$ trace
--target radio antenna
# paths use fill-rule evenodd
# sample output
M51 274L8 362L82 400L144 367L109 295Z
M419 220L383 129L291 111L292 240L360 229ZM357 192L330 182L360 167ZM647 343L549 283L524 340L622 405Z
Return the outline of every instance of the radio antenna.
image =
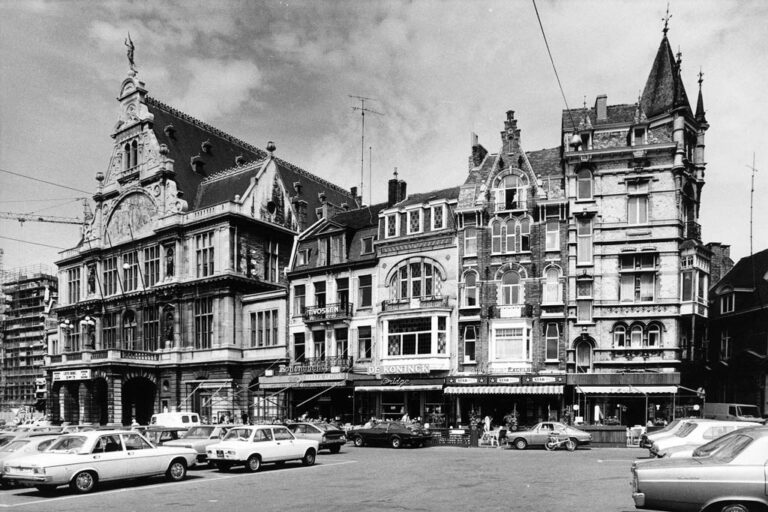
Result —
M751 180L750 209L750 256L754 255L753 248L753 215L754 193L754 186L755 174L758 170L755 166L755 154L753 151L753 160L752 165L746 165L747 168L751 169L752 173Z
M372 204L372 150L372 146L369 146L369 205Z
M362 201L363 194L364 174L364 148L365 126L365 114L366 112L378 115L385 115L381 113L366 107L366 101L376 101L375 99L371 98L353 95L347 95L350 97L360 101L360 107L352 107L352 111L361 111L361 122L362 126L361 139L361 176L360 191L359 193Z

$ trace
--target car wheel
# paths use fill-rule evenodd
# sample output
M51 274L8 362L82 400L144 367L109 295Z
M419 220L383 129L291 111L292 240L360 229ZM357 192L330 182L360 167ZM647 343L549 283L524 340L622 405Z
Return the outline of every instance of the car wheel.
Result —
M166 479L170 481L179 481L183 480L186 476L187 472L187 466L185 461L181 459L176 459L171 462L166 472Z
M556 449L558 444L557 442L552 440L548 440L545 444L544 446L547 451L551 451Z
M247 459L245 467L247 471L252 472L258 472L261 468L261 461L259 455L252 455Z
M390 440L390 444L392 448L397 449L401 447L402 443L401 438L397 436L393 436Z
M354 445L357 447L361 447L365 444L363 439L361 436L357 436L354 440Z
M576 450L577 446L577 441L571 438L566 441L565 446L568 451L572 451Z
M96 474L90 471L82 471L75 475L70 484L71 489L77 493L84 494L93 491L97 483L97 478Z
M728 503L723 506L720 510L720 512L749 512L749 508L744 505L736 503Z
M215 465L217 469L221 472L228 472L231 468L232 464L225 462L216 462Z
M42 494L46 495L50 495L51 494L56 490L57 486L53 485L37 485L36 487L38 491Z
M316 457L316 453L314 449L308 449L304 456L302 460L303 465L307 466L311 466L314 465Z
M519 450L523 450L527 448L528 444L526 440L522 438L517 438L513 443L514 447Z
M341 446L339 445L334 445L329 448L330 453L333 454L337 454L340 452L341 448Z

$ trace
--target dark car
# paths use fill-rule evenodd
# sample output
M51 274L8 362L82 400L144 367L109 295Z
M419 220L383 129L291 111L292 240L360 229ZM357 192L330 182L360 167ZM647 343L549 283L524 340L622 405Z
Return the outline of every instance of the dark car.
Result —
M348 436L353 442L355 446L360 447L366 445L388 445L394 448L399 448L404 445L417 446L423 446L431 437L421 426L413 425L405 425L399 422L387 421L383 421L370 428L366 428L356 429L349 432Z
M327 449L334 454L339 452L341 448L348 441L344 431L334 426L327 423L294 423L287 426L294 434L297 438L304 439L310 439L318 441L320 450Z

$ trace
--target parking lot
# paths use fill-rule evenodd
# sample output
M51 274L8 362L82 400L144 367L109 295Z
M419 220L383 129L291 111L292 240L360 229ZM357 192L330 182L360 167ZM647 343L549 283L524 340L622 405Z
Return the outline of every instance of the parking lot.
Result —
M348 445L336 456L321 451L315 466L305 467L298 463L290 463L280 468L267 465L260 473L248 473L237 467L227 474L203 467L191 470L188 479L179 483L167 483L160 479L104 485L91 495L76 495L63 486L55 496L47 497L30 488L0 491L0 508L35 511L92 511L191 510L251 511L277 510L350 511L388 510L452 511L457 510L580 510L587 508L608 511L634 510L629 484L631 460L647 456L647 450L616 448L580 449L574 452L537 450L475 449L452 447L428 447L419 449L359 448Z

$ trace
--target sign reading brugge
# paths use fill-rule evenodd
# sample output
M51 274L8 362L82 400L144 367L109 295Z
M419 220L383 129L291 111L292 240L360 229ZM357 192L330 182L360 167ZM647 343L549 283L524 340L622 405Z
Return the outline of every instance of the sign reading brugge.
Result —
M76 370L56 371L52 372L52 380L55 381L86 380L91 380L91 370L87 369L82 369L80 370Z
M382 374L428 374L430 371L429 365L425 364L414 364L410 365L376 365L367 367L367 374L371 375Z

